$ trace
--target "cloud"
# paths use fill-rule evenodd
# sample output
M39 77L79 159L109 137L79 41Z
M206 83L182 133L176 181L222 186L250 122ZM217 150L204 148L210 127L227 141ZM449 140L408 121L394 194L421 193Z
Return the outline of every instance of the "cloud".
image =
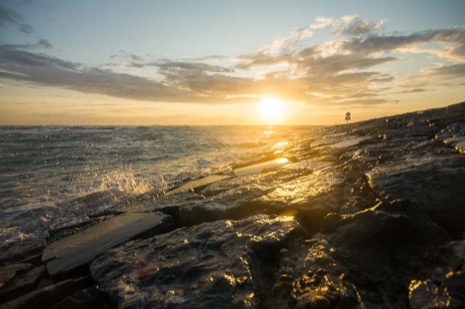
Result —
M361 36L376 33L384 23L384 20L377 23L368 22L361 19L356 16L344 16L341 20L325 17L318 17L313 23L306 27L302 27L295 30L287 37L276 39L261 49L258 53L265 55L272 55L289 53L297 51L301 48L305 48L306 43L311 38L316 30L322 30L327 28L331 29L333 33L341 34L351 36Z
M313 36L313 31L308 27L304 27L293 31L289 37L277 39L273 41L269 44L261 49L260 52L261 54L268 55L279 53L284 53L291 52L298 49L303 41Z
M53 46L48 40L44 39L40 39L37 43L37 47L43 48L45 49L49 49L53 48Z
M250 55L243 55L236 57L239 62L236 66L237 69L248 70L258 67L271 66L287 62L292 55L271 55L265 53L261 51L257 53Z
M10 25L16 26L21 32L28 34L32 34L33 32L33 27L24 22L23 18L21 16L14 12L0 5L0 27L4 27Z
M163 73L168 75L172 74L176 74L182 72L199 72L222 73L229 73L234 71L234 69L229 67L221 66L217 65L213 65L201 62L179 61L164 60L152 61L148 61L141 57L136 55L130 55L131 61L128 66L133 67L139 68L152 67L156 67Z
M377 32L382 27L386 20L379 21L381 22L375 23L371 22L362 20L355 16L350 17L346 17L342 19L345 23L339 24L339 29L340 33L349 36L355 36L359 37L360 36L369 35Z
M427 89L421 88L416 88L409 90L401 91L398 93L419 93L427 91Z
M85 68L80 64L66 61L43 54L39 54L13 47L4 45L0 47L0 77L50 86L61 87L86 93L104 94L117 97L145 100L161 100L174 101L182 99L188 99L189 95L178 89L173 89L159 82L149 80L145 78L94 68Z
M190 58L190 60L195 61L220 61L226 59L227 57L219 55L209 55L207 56L194 58Z
M197 64L176 62L163 64L161 71L164 75L164 79L158 81L139 76L117 73L113 71L96 68L88 68L79 63L66 61L44 54L29 51L29 46L4 45L0 47L0 78L10 79L49 86L60 87L87 93L100 94L137 100L175 102L191 102L214 103L231 102L230 96L242 96L252 82L246 78L231 77L218 74L209 75L208 72L227 72L227 70L219 67Z
M431 69L427 70L428 73L431 73L437 75L454 77L465 78L465 63L458 63L460 64L448 65L441 66Z
M385 53L390 52L428 53L452 60L465 61L465 27L458 27L449 29L430 30L406 35L371 35L365 38L354 38L349 41L344 42L342 48L350 52L354 52L368 55L381 52ZM446 48L431 48L421 47L427 43L435 43L441 45Z
M233 69L220 66L212 65L196 62L165 62L157 65L160 68L162 72L171 72L169 73L184 71L210 72L223 73L233 72Z
M430 30L403 35L399 34L384 34L380 32L383 27L385 20L374 23L362 20L356 16L346 16L339 20L325 17L319 17L307 28L315 31L330 30L333 37L322 43L301 47L309 42L299 42L292 39L292 46L300 46L300 48L282 49L273 53L260 50L255 54L243 55L238 58L239 63L235 68L243 70L256 70L281 64L287 65L287 69L268 74L268 78L277 77L290 79L295 83L299 83L299 90L307 93L318 93L323 95L318 98L326 98L320 102L338 104L368 95L376 97L369 100L363 100L366 104L384 101L383 96L393 94L388 88L379 85L392 83L399 79L394 71L387 70L389 63L407 61L404 55L423 53L431 54L444 61L465 61L465 27ZM465 77L463 64L454 64L434 69L434 73L445 78L458 78ZM301 97L304 101L315 102L315 97L310 95ZM418 93L426 90L418 88L406 90L411 93ZM288 38L281 39L276 42L282 42L297 37L292 35ZM379 90L373 94L375 88ZM400 91L396 93L406 93Z
M4 50L8 50L12 51L17 50L24 50L45 49L49 49L53 48L53 46L48 40L44 39L39 39L36 43L30 44L24 44L20 45L16 44L5 44L0 47Z
M382 33L385 21L373 22L363 20L356 16L347 16L340 19L320 17L308 26L296 29L288 37L279 38L250 54L237 56L235 64L224 57L216 55L189 59L160 59L125 53L126 68L148 68L157 79L118 72L108 69L87 67L82 64L59 59L37 51L50 49L53 45L43 39L34 44L0 46L0 78L63 88L89 93L102 94L115 97L149 101L218 103L249 102L263 96L274 96L286 100L345 106L349 104L372 105L395 101L395 95L403 93L418 93L432 90L428 83L458 79L463 79L465 75L465 28L436 29L406 34L391 33L387 34ZM417 55L421 53L432 54L439 65L408 74L397 74L392 64L408 61L409 55ZM311 39L320 31L325 31L330 36L326 41L317 43ZM422 80L422 85L401 85L410 80ZM428 80L431 75L436 78Z
M345 16L340 19L336 19L327 17L317 17L315 21L308 27L311 29L319 29L317 30L329 29L336 34L340 34L348 36L354 36L358 37L373 34L378 32L385 22L387 20L382 20L376 23L371 22L360 19L356 14L352 16Z

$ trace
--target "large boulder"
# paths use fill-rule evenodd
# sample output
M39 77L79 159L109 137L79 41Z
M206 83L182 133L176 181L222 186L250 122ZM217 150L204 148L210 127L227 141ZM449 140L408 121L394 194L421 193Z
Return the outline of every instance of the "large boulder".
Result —
M465 308L465 273L461 272L449 272L443 280L412 280L409 286L409 304L412 309L419 308Z
M260 215L238 221L222 220L179 229L169 233L155 236L146 240L134 241L113 250L94 261L91 265L91 273L103 291L109 294L113 302L121 308L158 308L162 307L179 308L253 308L267 301L266 296L270 291L278 261L279 250L286 245L289 238L301 233L300 225L291 217L283 217Z
M440 225L450 232L453 237L462 237L465 230L465 211L463 193L465 178L465 156L453 153L446 155L427 154L423 155L412 155L381 165L370 170L367 174L371 188L380 195L383 199L391 201L399 200L410 201L417 209L427 213Z
M384 202L363 211L350 215L343 215L335 213L325 216L320 232L313 237L326 243L330 248L330 256L337 262L348 281L355 286L363 301L367 306L402 306L408 300L408 291L407 287L412 278L426 277L435 271L441 257L441 253L438 248L447 243L450 239L445 231L431 220L430 216L416 210L405 203L390 203ZM324 264L323 268L327 273L329 268Z

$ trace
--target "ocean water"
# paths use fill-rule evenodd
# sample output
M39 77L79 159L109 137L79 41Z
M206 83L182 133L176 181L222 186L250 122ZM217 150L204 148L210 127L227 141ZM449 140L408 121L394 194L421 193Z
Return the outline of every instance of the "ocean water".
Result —
M161 194L178 182L220 172L228 173L234 164L244 163L269 153L278 153L298 141L311 135L312 129L308 127L250 127L238 126L186 127L162 126L140 127L78 127L54 126L16 127L0 127L0 247L22 240L46 236L48 230L79 223L128 199L148 192Z

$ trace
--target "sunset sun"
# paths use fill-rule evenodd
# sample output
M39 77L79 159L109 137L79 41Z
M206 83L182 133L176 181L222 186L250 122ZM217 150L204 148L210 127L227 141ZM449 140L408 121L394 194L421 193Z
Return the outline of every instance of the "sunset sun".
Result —
M258 104L258 112L260 117L265 123L272 124L278 123L282 121L284 117L285 113L285 103L277 99L273 98L263 98Z

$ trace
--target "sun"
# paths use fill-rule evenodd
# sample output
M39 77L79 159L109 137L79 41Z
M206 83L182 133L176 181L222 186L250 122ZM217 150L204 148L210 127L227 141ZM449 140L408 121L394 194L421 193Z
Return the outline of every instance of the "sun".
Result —
M285 103L277 99L273 98L263 98L258 104L258 112L260 117L265 123L270 124L275 124L280 122L283 120L285 113Z

